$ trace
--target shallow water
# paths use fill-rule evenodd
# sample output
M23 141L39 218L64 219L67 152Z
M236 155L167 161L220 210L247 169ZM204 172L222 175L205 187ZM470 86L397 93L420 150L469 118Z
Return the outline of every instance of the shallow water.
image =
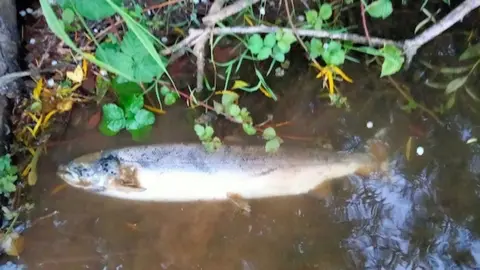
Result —
M237 269L245 270L282 269L467 269L480 266L480 198L480 145L465 143L469 138L479 136L479 124L460 115L448 117L444 129L433 121L407 114L393 107L399 95L378 80L377 75L362 71L355 65L349 72L355 81L354 85L342 84L342 90L350 93L351 113L321 105L316 96L321 84L311 73L295 76L286 83L282 80L272 84L273 89L285 89L275 105L258 95L247 97L245 102L254 115L274 114L274 122L291 121L292 125L276 129L279 134L301 137L312 136L330 141L334 148L340 150L361 151L365 141L381 128L386 127L391 161L390 177L368 179L352 176L337 180L327 188L322 197L305 196L251 201L251 216L242 215L231 203L137 203L102 197L68 187L53 194L52 190L63 183L54 175L57 165L82 154L104 149L136 144L125 134L108 138L84 126L97 108L76 109L64 140L53 144L39 163L39 179L33 195L36 207L31 219L36 225L25 232L26 248L18 262L34 269ZM167 115L159 117L148 143L196 140L186 109L180 106L168 110ZM414 135L411 159L405 159L405 146L409 137ZM226 135L238 134L234 124L217 128ZM424 147L425 153L421 157L414 153L418 146ZM373 129L366 128L367 121L373 121Z

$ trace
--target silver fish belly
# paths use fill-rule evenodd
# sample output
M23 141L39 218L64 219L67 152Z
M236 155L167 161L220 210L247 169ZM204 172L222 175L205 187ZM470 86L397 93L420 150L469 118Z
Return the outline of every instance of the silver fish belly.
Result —
M326 181L363 171L371 171L377 168L375 157L368 153L340 153L311 148L300 148L283 146L275 153L266 153L264 146L249 146L225 145L213 153L208 153L201 144L165 144L131 147L88 154L75 159L68 164L59 166L57 174L69 185L105 196L131 200L148 201L169 201L228 200L231 193L247 199L297 195L306 193Z

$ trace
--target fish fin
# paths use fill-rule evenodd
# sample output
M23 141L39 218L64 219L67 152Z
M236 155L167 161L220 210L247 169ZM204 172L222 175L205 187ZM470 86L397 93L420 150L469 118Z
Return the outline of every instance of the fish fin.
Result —
M367 176L374 172L378 172L384 174L388 171L389 157L388 151L390 146L385 142L379 139L374 138L367 141L366 149L373 159L373 164L363 166L356 170L355 174L362 176Z
M230 202L239 209L245 214L248 215L251 211L251 207L247 200L240 195L236 193L227 192L227 196Z

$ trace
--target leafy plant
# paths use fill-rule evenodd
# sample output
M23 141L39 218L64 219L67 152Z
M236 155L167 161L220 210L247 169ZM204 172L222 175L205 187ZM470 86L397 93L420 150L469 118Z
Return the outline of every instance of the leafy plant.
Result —
M392 0L375 0L366 7L366 11L371 17L376 18L380 18L384 19L391 15L393 11L393 7L391 1Z
M267 141L265 145L265 148L266 152L271 153L276 152L279 148L283 141L280 137L278 137L274 128L270 127L264 130L262 135L265 141L266 140Z
M304 28L309 29L321 30L322 29L325 22L326 21L331 18L333 12L331 4L325 3L320 6L319 11L315 10L309 10L305 12L306 21L306 25L304 25Z
M178 93L171 90L167 87L166 86L162 86L160 90L160 94L164 97L164 103L168 106L173 105L177 100L180 96Z
M7 154L1 157L0 158L0 194L7 195L12 192L16 191L16 185L14 184L18 177L17 175L18 171L17 167L11 164L11 155Z
M96 53L97 58L102 61L116 67L124 73L134 78L134 81L148 83L153 81L154 77L159 77L163 74L164 70L156 61L142 44L142 43L133 31L129 30L124 36L121 44L108 42L103 43ZM166 66L167 61L163 56L162 59L163 66ZM120 82L127 82L127 78L120 77Z
M214 131L212 127L208 125L204 125L196 124L194 126L194 130L196 134L202 143L207 152L212 153L214 152L221 147L222 143L220 139L217 136L213 137Z
M238 122L242 124L242 127L245 133L249 135L256 135L256 130L253 126L253 121L248 111L245 107L241 108L235 103L238 99L239 95L234 92L230 91L225 91L222 96L221 103L213 100L214 108L217 114L221 114L223 113L231 117Z
M62 9L73 8L77 9L80 14L84 17L90 20L100 20L111 16L115 14L115 11L109 4L106 0L97 0L93 1L87 0L57 0L57 4L59 4ZM123 2L120 0L113 0L118 6Z
M256 59L260 61L265 60L271 57L279 62L285 62L285 54L289 52L291 46L296 40L294 34L290 31L284 31L280 30L275 33L270 33L266 35L263 39L259 34L254 34L248 38L248 48L256 58Z
M143 94L133 94L131 95L125 95L120 97L120 101L121 107L113 103L109 103L102 106L102 119L99 126L99 129L101 133L107 136L113 136L117 134L122 130L125 129L130 132L134 141L139 141L144 139L151 129L155 121L155 117L153 113L144 109L143 110L144 102Z

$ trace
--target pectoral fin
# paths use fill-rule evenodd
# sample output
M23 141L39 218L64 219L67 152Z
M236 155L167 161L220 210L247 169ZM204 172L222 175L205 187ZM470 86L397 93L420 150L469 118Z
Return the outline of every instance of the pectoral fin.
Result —
M129 193L130 192L142 192L146 190L145 188L132 186L117 186L114 188L120 191Z

